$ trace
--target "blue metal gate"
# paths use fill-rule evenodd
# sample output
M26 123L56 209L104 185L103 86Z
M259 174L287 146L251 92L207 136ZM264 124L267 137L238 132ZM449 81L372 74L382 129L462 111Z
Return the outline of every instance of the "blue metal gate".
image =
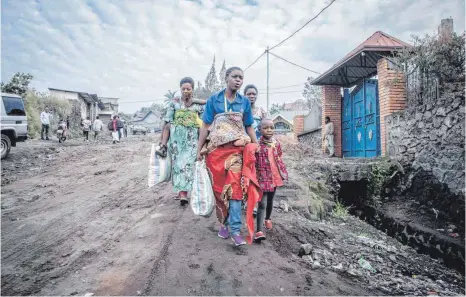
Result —
M375 157L380 155L380 133L379 104L377 80L366 79L360 84L350 93L348 89L344 90L342 109L342 152L344 157Z

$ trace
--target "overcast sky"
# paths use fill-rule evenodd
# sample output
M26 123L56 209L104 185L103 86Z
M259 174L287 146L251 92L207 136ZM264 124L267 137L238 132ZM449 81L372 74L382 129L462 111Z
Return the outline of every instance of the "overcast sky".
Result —
M292 2L281 0L228 0L220 1L128 0L124 1L96 0L2 0L1 41L2 81L7 81L16 72L27 72L34 75L33 86L44 92L48 87L94 93L100 96L120 98L120 111L131 112L155 102L162 102L165 91L177 89L181 78L187 75L204 82L215 54L217 73L225 58L227 66L239 66L244 69L262 53L267 45L273 46L299 28L328 4L331 0L296 0ZM318 18L273 52L278 55L318 72L323 72L375 32L379 30L408 42L413 34L419 35L436 33L440 19L453 17L455 32L465 31L465 0L338 0ZM270 56L270 102L289 102L301 97L302 86L279 88L283 86L302 84L311 73ZM266 59L262 58L245 73L245 84L254 83L263 93L266 86ZM265 107L266 94L260 94L258 104Z

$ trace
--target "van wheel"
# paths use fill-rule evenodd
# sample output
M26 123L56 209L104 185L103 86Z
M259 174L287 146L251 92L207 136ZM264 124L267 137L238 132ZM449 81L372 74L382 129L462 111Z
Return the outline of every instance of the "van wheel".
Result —
M10 139L7 135L1 134L1 158L2 160L6 158L8 155L11 149L11 143Z

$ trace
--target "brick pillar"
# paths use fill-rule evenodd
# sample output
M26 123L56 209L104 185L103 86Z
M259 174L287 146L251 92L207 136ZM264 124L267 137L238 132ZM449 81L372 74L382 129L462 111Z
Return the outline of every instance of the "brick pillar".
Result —
M293 129L295 137L297 138L298 134L304 132L304 116L300 115L299 116L295 116L293 119Z
M392 68L389 61L383 57L377 62L378 81L380 109L380 129L381 151L382 155L386 156L386 132L385 117L397 111L404 110L407 103L406 99L405 80L403 74Z
M327 85L322 87L322 136L325 130L325 117L328 115L333 123L334 127L335 156L340 157L342 156L341 129L341 105L342 103L341 88L338 86ZM324 143L322 143L322 149L324 149Z

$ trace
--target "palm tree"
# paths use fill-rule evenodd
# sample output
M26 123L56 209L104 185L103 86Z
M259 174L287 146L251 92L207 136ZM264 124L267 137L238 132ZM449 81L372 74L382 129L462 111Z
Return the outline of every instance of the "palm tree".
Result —
M166 97L165 102L170 102L174 97L176 93L176 91L174 91L168 90L168 91L164 96Z

